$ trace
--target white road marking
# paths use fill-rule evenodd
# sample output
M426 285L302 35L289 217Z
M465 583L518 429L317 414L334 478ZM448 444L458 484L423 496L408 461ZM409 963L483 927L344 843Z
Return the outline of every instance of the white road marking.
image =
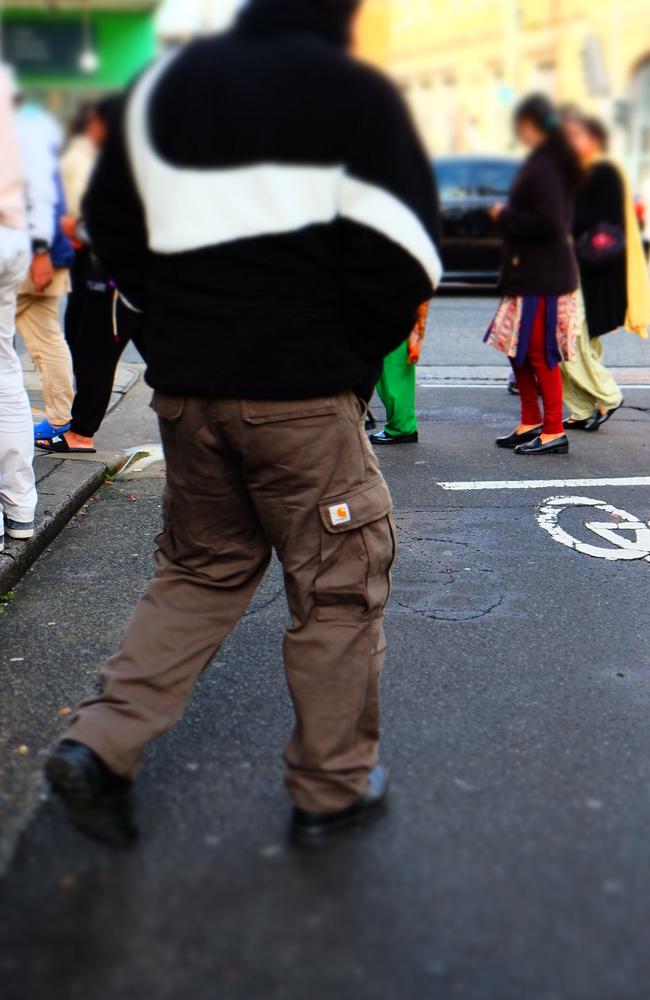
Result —
M650 556L650 526L637 520L618 524L613 524L609 522L586 522L586 527L604 539L621 548L638 550L642 549ZM621 537L621 532L634 531L636 535L636 540Z
M438 486L447 491L482 491L542 489L559 489L597 486L602 487L616 486L627 487L650 487L650 476L643 477L575 479L506 481L437 482Z
M552 497L544 502L537 515L538 524L556 541L576 551L593 557L611 561L633 561L645 560L650 562L650 525L643 524L638 517L604 502L584 497ZM559 517L569 507L583 507L609 514L613 520L606 522L587 522L585 527L611 543L613 547L606 548L585 543L573 537L559 525ZM621 536L621 531L636 531L636 542Z

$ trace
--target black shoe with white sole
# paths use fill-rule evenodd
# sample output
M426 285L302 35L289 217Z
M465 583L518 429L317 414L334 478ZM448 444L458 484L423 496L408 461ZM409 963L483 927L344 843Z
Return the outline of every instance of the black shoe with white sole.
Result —
M378 765L369 775L366 791L360 799L345 810L333 813L312 813L295 808L289 835L294 842L303 846L320 846L331 837L349 828L364 825L376 818L380 817L385 806L389 788L389 778L384 766Z
M45 767L46 776L54 792L62 798L70 821L84 833L111 846L124 848L133 845L139 835L133 819L132 782L115 775L91 749L77 741L66 739L57 746L50 756Z
M5 529L6 535L14 539L21 540L26 540L32 538L35 532L35 526L33 521L29 522L21 522L5 517Z

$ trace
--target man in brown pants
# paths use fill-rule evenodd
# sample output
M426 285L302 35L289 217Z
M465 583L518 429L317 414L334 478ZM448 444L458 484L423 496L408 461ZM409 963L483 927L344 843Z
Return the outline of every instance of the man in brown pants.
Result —
M395 551L390 495L364 432L366 401L385 354L404 340L441 274L435 247L438 213L432 173L399 98L384 79L345 54L357 0L252 0L230 33L203 41L144 75L127 101L124 127L110 138L84 209L97 252L125 295L146 312L148 368L167 461L165 528L158 541L157 574L129 625L120 650L102 669L102 695L79 706L65 739L51 755L46 772L79 827L111 843L127 843L136 835L130 812L130 788L147 743L178 721L196 681L247 608L275 550L283 565L291 622L284 645L286 674L298 721L286 751L287 783L294 802L293 837L309 843L376 813L387 792L387 777L379 762L379 677L385 653L383 621ZM215 120L192 114L187 95L201 92Z

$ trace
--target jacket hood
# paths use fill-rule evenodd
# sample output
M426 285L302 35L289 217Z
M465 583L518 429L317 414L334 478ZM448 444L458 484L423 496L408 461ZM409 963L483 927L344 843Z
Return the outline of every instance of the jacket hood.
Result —
M236 21L236 29L249 33L262 34L282 34L298 31L316 34L339 46L343 47L349 43L351 24L353 15L360 5L361 0L250 0Z

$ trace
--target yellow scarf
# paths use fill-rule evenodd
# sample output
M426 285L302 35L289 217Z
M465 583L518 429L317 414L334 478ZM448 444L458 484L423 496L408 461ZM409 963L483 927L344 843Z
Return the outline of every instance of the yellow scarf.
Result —
M644 339L648 339L648 327L650 327L650 274L644 250L631 188L625 171L619 163L607 157L596 157L592 162L606 162L615 167L620 175L624 190L627 273L627 289L628 307L624 327Z

